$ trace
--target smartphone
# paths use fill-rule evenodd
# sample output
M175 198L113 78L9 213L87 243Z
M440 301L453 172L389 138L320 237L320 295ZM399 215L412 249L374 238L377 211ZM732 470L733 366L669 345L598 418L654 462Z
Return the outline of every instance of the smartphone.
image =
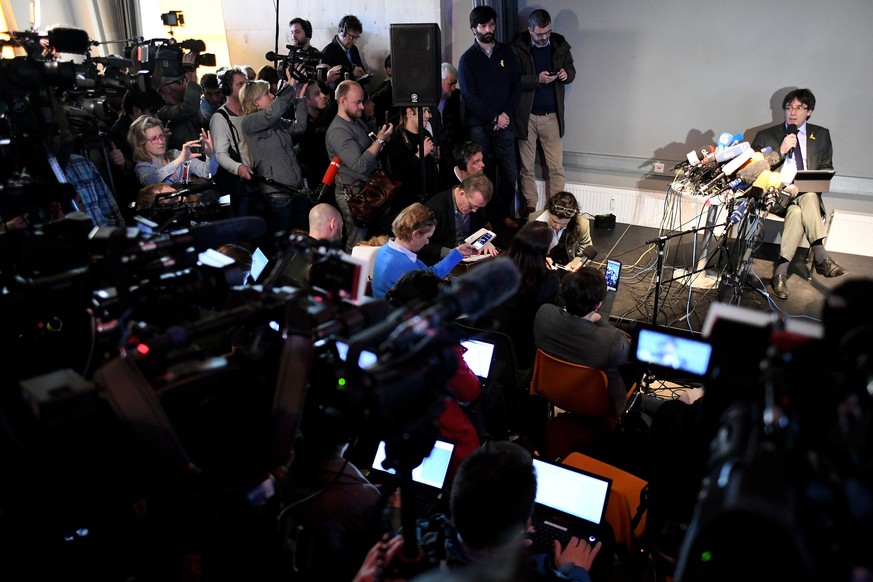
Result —
M193 154L199 154L203 153L203 150L202 143L198 143L197 145L194 145L190 147L190 152Z
M495 233L484 228L477 231L465 239L465 242L472 245L477 251L481 249L497 235Z
M615 292L619 284L621 272L622 264L619 260L608 259L606 269L605 276L607 284L607 290Z

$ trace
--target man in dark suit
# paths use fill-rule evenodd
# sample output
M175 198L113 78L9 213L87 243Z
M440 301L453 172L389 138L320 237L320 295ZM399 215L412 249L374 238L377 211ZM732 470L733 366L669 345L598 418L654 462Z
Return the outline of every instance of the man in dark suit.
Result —
M461 243L471 234L485 226L488 217L478 211L485 207L493 196L493 186L491 181L485 174L477 174L468 177L460 184L451 189L436 194L425 202L425 206L432 210L437 223L428 243L418 253L418 258L428 265L432 265L448 255L450 251ZM489 242L480 252L492 255L497 254L497 250Z
M753 141L753 148L759 149L769 146L783 157L778 167L784 178L789 177L791 181L798 170L833 169L832 156L832 142L827 128L806 123L815 107L815 97L809 89L797 89L788 93L783 101L786 122L761 130ZM825 224L826 213L820 193L804 192L797 195L784 212L784 223L779 256L771 282L774 295L781 299L788 299L787 274L789 265L804 235L809 242L814 256L816 272L826 277L836 277L844 275L848 272L830 257L823 245L827 230Z
M355 80L361 79L367 72L356 44L362 33L362 23L355 15L345 15L338 24L338 33L329 45L325 46L323 50L324 55L323 62L333 68L339 65L343 68L337 82L344 80L344 75L348 74L350 79Z

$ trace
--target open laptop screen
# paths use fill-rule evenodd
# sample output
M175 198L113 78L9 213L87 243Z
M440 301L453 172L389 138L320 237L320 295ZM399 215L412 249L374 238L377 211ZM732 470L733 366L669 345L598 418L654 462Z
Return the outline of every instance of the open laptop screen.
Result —
M443 487L454 447L454 444L445 441L437 440L429 456L411 472L413 481L440 489ZM386 458L386 443L381 440L372 464L372 468L381 471L396 474L395 469L384 467L382 464Z
M474 374L480 378L487 379L492 361L494 349L494 344L478 340L465 339L460 342L467 350L464 354L465 361Z
M611 485L610 479L583 472L571 467L549 463L535 458L533 463L537 476L537 484L536 503L595 524L602 522Z

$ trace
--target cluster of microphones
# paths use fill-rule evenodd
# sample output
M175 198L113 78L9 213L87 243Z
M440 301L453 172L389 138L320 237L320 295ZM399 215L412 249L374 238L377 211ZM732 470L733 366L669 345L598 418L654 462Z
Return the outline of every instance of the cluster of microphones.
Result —
M781 199L795 195L796 187L785 183L781 174L770 170L781 163L781 156L768 147L756 152L747 141L743 141L743 135L724 132L719 138L716 146L710 145L688 153L685 160L673 167L676 172L673 188L684 193L712 197L718 196L759 200L769 210Z

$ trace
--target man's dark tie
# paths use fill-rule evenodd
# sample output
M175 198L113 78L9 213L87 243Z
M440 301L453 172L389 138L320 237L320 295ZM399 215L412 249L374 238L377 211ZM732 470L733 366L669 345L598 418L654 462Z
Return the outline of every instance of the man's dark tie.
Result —
M799 140L794 149L794 157L796 165L798 171L804 170L804 164L803 160L802 153Z

